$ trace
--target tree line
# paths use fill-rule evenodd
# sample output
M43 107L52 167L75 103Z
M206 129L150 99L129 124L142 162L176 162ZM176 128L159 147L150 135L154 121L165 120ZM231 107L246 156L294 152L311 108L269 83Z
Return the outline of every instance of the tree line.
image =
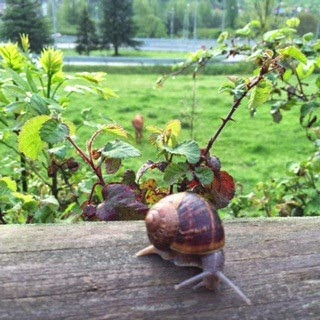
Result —
M169 37L198 38L216 38L222 30L233 30L253 19L259 19L263 31L269 29L276 28L282 20L293 14L298 15L301 21L298 31L301 35L307 32L319 33L319 22L317 18L317 7L313 0L301 0L293 1L289 0L281 2L274 0L120 0L56 0L48 1L45 15L42 10L43 0L6 0L6 8L1 18L2 22L1 33L2 38L18 42L20 33L27 33L30 37L33 51L39 52L43 46L52 43L50 33L56 32L67 34L77 35L77 52L89 54L91 50L113 47L115 56L119 54L119 48L122 44L135 47L139 44L134 38L148 37L152 38Z

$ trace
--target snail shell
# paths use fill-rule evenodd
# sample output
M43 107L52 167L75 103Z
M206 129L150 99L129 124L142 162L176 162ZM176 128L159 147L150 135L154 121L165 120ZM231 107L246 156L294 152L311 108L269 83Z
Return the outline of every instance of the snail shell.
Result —
M158 254L163 258L171 261L180 266L194 266L204 269L201 273L182 282L174 287L178 289L197 283L193 288L195 289L204 286L211 290L215 289L221 280L229 286L249 305L251 302L237 286L223 274L224 262L224 254L222 249L225 243L225 238L223 226L216 210L211 204L197 194L185 192L170 195L162 199L148 211L146 218L147 233L152 245L141 250L135 255L140 256L152 254Z
M148 236L152 244L158 249L164 251L172 250L184 254L189 254L204 255L220 249L224 246L225 242L224 230L220 219L216 211L212 205L197 194L184 192L168 196L159 201L154 207L150 209L146 217L146 224Z

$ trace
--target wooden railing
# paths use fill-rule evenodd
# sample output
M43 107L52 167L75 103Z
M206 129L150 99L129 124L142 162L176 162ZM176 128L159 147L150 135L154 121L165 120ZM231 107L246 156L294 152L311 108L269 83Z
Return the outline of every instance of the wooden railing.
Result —
M10 320L15 319L76 319L227 319L320 319L320 218L285 218L279 219L237 220L224 222L227 242L225 250L226 256L225 274L235 282L252 301L252 305L248 306L226 286L222 286L216 293L203 288L195 291L188 289L174 290L174 285L199 272L197 268L185 268L177 267L157 256L135 257L135 253L148 244L144 223L140 221L133 222L89 223L66 225L52 225L0 226L0 319Z

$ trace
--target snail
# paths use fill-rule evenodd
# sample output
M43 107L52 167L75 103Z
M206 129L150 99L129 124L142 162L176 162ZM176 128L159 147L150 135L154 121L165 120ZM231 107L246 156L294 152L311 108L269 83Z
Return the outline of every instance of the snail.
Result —
M135 256L142 256L152 254L159 254L163 259L172 261L176 266L191 266L203 269L201 273L176 285L174 289L179 289L194 284L194 289L204 286L211 290L215 290L221 281L229 285L248 305L252 303L235 284L223 274L224 262L224 256L223 249L225 242L224 230L220 219L217 212L213 206L203 198L195 193L187 192L182 192L176 194L170 195L162 199L149 210L146 216L146 226L149 239L152 244L138 252Z

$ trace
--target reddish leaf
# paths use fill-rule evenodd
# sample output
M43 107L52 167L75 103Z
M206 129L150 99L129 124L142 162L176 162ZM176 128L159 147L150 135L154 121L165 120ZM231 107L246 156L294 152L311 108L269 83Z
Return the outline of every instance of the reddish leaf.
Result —
M195 188L200 185L200 182L195 180L194 180L188 185L188 189L192 190L191 191Z
M213 203L217 209L223 208L227 206L234 196L235 194L235 184L233 179L231 175L229 175L226 171L222 171L218 174L216 174L213 182L210 189L210 199Z
M149 208L147 206L137 200L136 194L134 192L129 186L121 184L111 184L103 188L103 193L105 201L98 205L96 215L100 220L107 221L119 219L122 215L126 215L127 218L131 216L135 216L137 214L145 214Z
M121 165L121 159L116 159L110 158L105 160L105 164L106 172L109 174L115 174L119 169Z

